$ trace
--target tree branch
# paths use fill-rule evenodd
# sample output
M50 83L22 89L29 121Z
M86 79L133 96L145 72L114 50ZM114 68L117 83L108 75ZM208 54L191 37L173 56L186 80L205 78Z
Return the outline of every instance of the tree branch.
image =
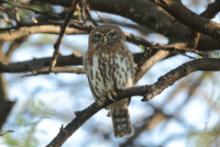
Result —
M47 57L45 58L35 59L27 61L11 63L9 64L0 64L0 73L6 72L11 73L29 72L30 72L37 69L44 67L49 67L50 65L51 57ZM57 66L61 66L76 65L82 65L82 59L81 55L70 55L68 56L59 56L57 60Z
M139 74L137 79L136 80L142 76L153 64L161 60L169 55L173 53L181 53L190 52L195 53L201 56L203 52L196 51L192 49L188 49L183 46L180 45L182 44L175 44L171 45L166 45L164 46L156 45L149 48L156 54L151 57L152 56L146 56L145 53L134 53L133 55L134 61L138 64L143 61L143 63L141 63L140 68L137 74ZM38 70L43 70L38 72L41 72L46 73L47 69L50 65L51 57L44 57L46 58L42 58L25 61L17 62L6 64L0 63L0 73L13 73L32 72ZM56 66L59 67L66 66L61 70L60 68L59 71L65 71L65 67L68 66L75 66L82 65L82 56L76 53L71 55L65 56L60 56L58 57ZM140 74L139 71L143 71ZM159 53L156 52L160 51L159 52ZM56 70L55 73L57 72Z
M7 118L8 118L9 115L15 103L15 101L4 100L0 100L0 117L1 115L0 120L0 131L1 129L5 123ZM1 134L1 130L0 132Z
M145 73L155 64L159 61L163 59L169 55L170 55L170 52L168 51L161 50L155 53L155 54L148 58L144 58L144 56L141 61L139 62L141 62L137 68L135 76L135 83L141 78L142 78Z
M40 67L36 68L31 71L30 70L31 74L28 74L21 77L27 77L32 76L45 74L56 73L71 73L80 74L84 74L85 72L84 68L80 67L74 67L67 66L63 67Z
M216 23L205 18L194 13L188 9L183 5L182 4L180 0L155 0L156 3L163 8L173 16L180 22L192 28L197 31L207 35L219 41L220 41L220 24Z
M215 0L215 2L209 4L207 8L204 12L202 12L201 16L205 17L209 19L213 18L220 10L220 1L219 0Z
M151 99L155 96L159 94L166 88L174 84L175 82L189 74L196 71L219 71L220 69L220 59L198 59L186 63L174 69L163 76L160 77L155 83L151 85L137 86L124 91L119 91L115 100L120 100L124 98L135 96L141 96L145 97L141 100L143 101L147 101ZM60 147L77 129L81 126L92 116L101 109L113 103L110 99L99 99L85 109L76 113L76 117L65 127L61 127L60 131L57 135L47 146L48 147Z
M69 9L68 10L67 14L66 15L63 23L61 27L60 25L60 29L61 29L58 37L55 43L54 44L54 51L52 57L50 66L53 67L55 67L57 60L57 59L59 55L59 47L64 34L69 21L72 15L75 10L76 4L80 1L78 0L72 0L72 2Z
M182 41L192 41L193 37L191 30L188 29L188 27L174 20L175 19L162 10L156 5L152 2L154 0L137 0L133 1L129 0L113 0L109 1L105 0L92 0L94 1L90 1L91 8L97 11L111 13L123 16L128 18L140 24L164 35L169 38L169 39L172 43ZM220 42L213 39L204 35L202 35L198 45L198 50L211 50L215 49L220 48ZM55 5L61 5L67 7L71 4L71 0L60 1L58 0L35 0L34 3L38 2L43 3L49 3ZM212 6L216 5L214 11L212 7L212 13L210 9L210 6L208 12L209 14L210 12L210 16L219 11L220 7L219 8L219 3L215 2Z
M0 63L0 73L16 73L27 72L31 72L35 70L39 70L41 69L46 72L46 68L50 66L51 57L44 57L46 58L42 58L25 61L17 62L6 64ZM71 54L73 55L63 56L59 56L57 60L57 64L56 66L60 67L64 66L64 68L67 66L75 66L82 65L82 56L77 54ZM134 57L135 62L139 62L142 57L143 57L143 53L136 53L135 52ZM44 67L45 69L43 69Z
M47 23L49 24L31 24L23 26L17 27L8 28L4 29L0 29L0 41L10 41L26 36L37 33L43 33L54 34L58 34L60 31L60 26L57 24L51 24ZM87 32L76 28L71 27L67 27L65 31L66 34L84 34Z

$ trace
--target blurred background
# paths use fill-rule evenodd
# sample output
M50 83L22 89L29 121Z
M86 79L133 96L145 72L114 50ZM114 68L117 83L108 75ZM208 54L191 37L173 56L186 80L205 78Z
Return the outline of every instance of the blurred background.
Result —
M129 107L134 128L134 135L127 138L115 138L113 134L111 119L107 116L107 111L103 110L99 111L74 133L65 143L62 147L94 147L98 146L103 147L113 147L117 146L126 147L132 146L139 147L220 147L220 81L218 72L196 72L176 82L173 86L169 87L149 102L141 102L141 97L133 97ZM26 73L1 73L0 78L0 113L0 147L39 147L44 146L49 143L58 132L61 125L66 125L75 117L73 112L82 110L94 102L88 83L86 76L83 74L67 73L53 73L34 75ZM0 0L0 33L6 30L21 25L42 22L46 22L48 15L53 21L62 22L66 12L67 8L64 1L63 5L59 3L55 4L49 0L44 2L40 0L10 0L6 1ZM7 64L12 62L29 61L46 57L51 57L53 53L53 46L58 36L57 34L37 33L31 35L23 36L14 40L7 41L1 40L0 43L1 48L0 61ZM173 41L169 35L173 32L164 33L154 23L165 18L162 17L155 21L152 13L152 24L145 25L113 12L109 10L103 11L104 7L94 5L94 10L92 4L90 14L94 21L100 23L107 23L118 24L126 32L132 33L145 39L154 44L166 45ZM175 54L155 63L138 82L137 85L151 84L158 80L157 78L178 66L192 59L184 54ZM65 35L61 44L60 49L61 55L69 55L73 53L83 55L88 45L88 33L82 34ZM183 4L192 11L200 15L213 0L182 0ZM143 52L143 46L127 42L129 49L134 53ZM154 6L159 11L164 11L158 8L151 0L139 1L147 4L151 2L152 6L143 11L150 14ZM79 10L77 9L74 14L74 18L87 24L91 23L80 19L81 11L79 6ZM213 21L220 22L220 12L213 17ZM199 58L198 55L190 53L190 57ZM175 35L182 37L180 32L176 31ZM3 109L6 105L8 108Z

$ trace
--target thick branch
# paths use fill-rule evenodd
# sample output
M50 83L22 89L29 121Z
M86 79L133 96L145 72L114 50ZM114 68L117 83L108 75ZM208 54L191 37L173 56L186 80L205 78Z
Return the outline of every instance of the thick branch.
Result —
M135 80L137 80L155 63L169 55L173 53L179 53L192 52L197 54L201 56L202 52L199 52L192 49L188 49L178 44L172 44L174 45L170 45L162 46L156 45L151 47L152 52L157 53L151 57L152 56L146 56L145 53L137 53L133 54L134 61L141 67L138 72L142 71L136 76L139 77ZM44 58L36 59L25 61L17 62L6 64L0 63L0 73L12 73L31 72L36 71L36 70L41 72L46 73L48 69L46 68L50 66L51 57L46 57ZM71 66L82 65L82 56L76 53L68 56L60 56L58 57L56 66L58 67L67 66ZM58 71L65 71L65 67L64 69L62 68L63 69ZM144 62L140 64L140 62ZM82 71L78 72L81 73ZM158 53L156 52L159 51Z
M45 67L49 67L50 65L51 57L46 57L44 58L36 59L25 61L17 62L8 64L4 64L0 63L0 73L5 73L3 72L12 73L30 72L37 70L43 71L41 72L46 72L47 68L42 68ZM57 66L61 67L62 66L67 66L82 65L82 57L81 55L73 54L74 55L64 56L59 56L57 60ZM137 62L142 58L143 54L144 53L137 53L135 54L134 55L134 60Z
M202 12L201 16L205 17L209 19L213 18L220 10L220 1L219 0L215 0L215 2L209 4L207 8L204 12Z
M155 0L157 4L161 6L163 8L173 16L180 22L192 28L197 31L207 35L219 41L220 41L220 24L216 23L205 18L194 13L181 4L180 0Z
M28 72L32 72L34 70L44 67L49 67L50 65L51 57L45 57L47 58L36 59L27 61L11 63L9 64L0 64L0 73L5 72L11 73ZM60 56L58 57L57 66L77 65L81 65L82 63L82 57L80 56L75 55L71 55L69 56Z
M163 34L169 38L171 42L182 41L191 41L193 36L191 30L188 29L188 27L182 24L177 21L174 21L174 18L169 15L165 12L159 8L149 0L137 0L133 1L129 0L92 0L94 1L90 1L91 7L93 9L99 11L116 14L126 17L140 24L158 32ZM202 35L198 45L198 49L201 50L208 50L220 48L220 42L206 36L207 35ZM60 5L68 7L70 5L71 1L72 0L66 0L62 1L56 0L34 0L36 1L31 1L33 2L48 3L56 5ZM219 4L218 2L214 2L208 9L206 13L210 13L202 16L210 17L216 14L220 9ZM220 0L215 0L218 1Z
M0 120L0 131L1 129L5 123L7 118L9 115L15 103L14 101L4 100L0 100L0 117L1 115Z
M5 29L1 29L0 32L0 41L9 41L13 40L26 36L37 33L43 33L58 34L60 31L60 27L59 25L51 24L40 25L38 24L33 24L31 25L30 25L19 27L16 28L16 27ZM66 34L83 34L86 32L77 28L67 27L65 31Z
M133 96L144 96L143 101L145 101L151 99L155 96L159 94L166 88L170 86L180 79L189 74L196 71L216 71L220 70L220 59L199 59L197 60L191 61L184 64L174 69L158 79L158 81L151 85L138 86L131 88L127 90L118 92L118 96L114 99L117 100L121 100L121 99ZM77 129L81 126L92 116L101 109L112 103L114 103L108 99L102 99L104 100L99 100L95 102L85 109L76 113L76 117L64 128L62 127L57 135L47 146L50 147L60 147Z

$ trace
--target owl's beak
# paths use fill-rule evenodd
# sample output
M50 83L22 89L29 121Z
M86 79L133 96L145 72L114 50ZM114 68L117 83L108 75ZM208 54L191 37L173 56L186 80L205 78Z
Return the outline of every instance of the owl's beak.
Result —
M104 43L108 43L106 42L108 41L107 36L104 36Z

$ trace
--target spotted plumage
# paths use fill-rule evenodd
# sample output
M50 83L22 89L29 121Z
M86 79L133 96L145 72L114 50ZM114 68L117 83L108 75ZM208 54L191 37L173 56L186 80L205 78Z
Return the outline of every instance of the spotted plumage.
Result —
M83 62L91 89L94 97L98 99L103 98L108 98L114 101L113 97L116 97L116 90L124 90L129 88L133 86L133 82L135 70L135 65L132 54L129 51L125 45L125 36L119 27L112 25L103 25L97 27L90 32L89 39L89 46L87 51L85 54ZM128 99L122 99L124 100L114 102L113 104L109 106L110 114L113 123L114 133L116 137L120 137L132 134L132 128L130 120L130 116L128 110Z

